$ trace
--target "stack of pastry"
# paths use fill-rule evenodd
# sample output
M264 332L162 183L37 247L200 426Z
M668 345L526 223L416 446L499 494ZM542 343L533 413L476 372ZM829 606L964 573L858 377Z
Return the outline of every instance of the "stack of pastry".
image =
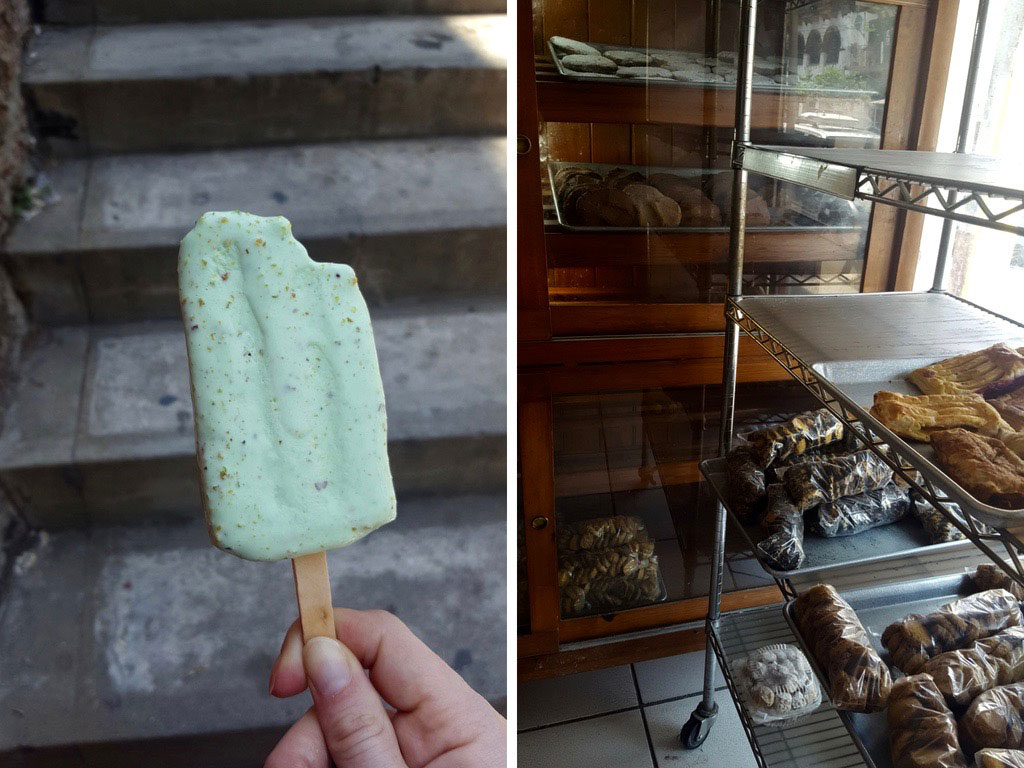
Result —
M937 463L962 487L982 502L1005 509L1024 508L1024 388L1024 354L1005 343L998 343L982 350L953 357L913 371L907 378L925 394L916 396L883 391L876 392L871 414L895 433L908 440L931 443L935 450Z

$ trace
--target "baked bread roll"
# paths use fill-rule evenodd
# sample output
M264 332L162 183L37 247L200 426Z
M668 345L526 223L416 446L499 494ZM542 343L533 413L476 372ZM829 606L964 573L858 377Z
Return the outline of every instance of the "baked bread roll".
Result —
M674 227L679 225L681 217L681 211L679 206L676 202L662 194L654 187L644 184L628 184L621 191L633 201L636 211L640 226L645 227Z
M624 66L617 69L616 74L620 77L634 79L646 79L657 78L672 79L672 73L668 70L660 67L648 66Z
M1024 682L997 687L984 692L976 697L961 720L961 725L971 745L976 748L996 748L1019 749L1024 748Z
M923 671L932 676L939 690L951 706L966 707L977 696L986 690L1002 685L1024 681L1024 627L1014 627L978 641L966 648L938 654L925 664Z
M966 768L967 762L959 743L955 719L929 675L919 674L897 680L892 687L887 715L890 745L893 768Z
M930 658L944 652L966 647L978 640L1024 623L1018 602L1012 594L1003 589L994 589L968 596L950 603L927 615L913 614L888 626L882 634L882 642L889 651L893 664L907 674L915 674L923 669Z
M979 564L973 577L974 585L979 592L991 589L1004 589L1012 593L1019 601L1024 599L1024 587L1014 580L1000 568L993 564Z
M804 526L803 513L792 504L785 489L782 484L773 484L767 488L767 504L761 523L766 536L757 545L757 552L773 569L786 571L796 569L803 563L805 556L803 548Z
M975 758L977 768L1024 768L1024 751L1019 750L999 749L995 749L985 748L976 753Z
M799 595L794 605L794 615L802 636L828 678L831 698L837 709L860 712L874 712L885 708L893 683L890 673L871 643L869 636L853 610L831 585L818 585Z

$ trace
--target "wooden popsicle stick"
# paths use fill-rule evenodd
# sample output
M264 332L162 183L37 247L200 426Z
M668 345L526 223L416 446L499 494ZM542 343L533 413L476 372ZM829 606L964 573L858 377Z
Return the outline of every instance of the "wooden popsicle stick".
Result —
M336 639L336 630L334 621L331 590L329 579L326 552L320 552L293 558L292 563L302 632L304 642L313 637L323 636Z

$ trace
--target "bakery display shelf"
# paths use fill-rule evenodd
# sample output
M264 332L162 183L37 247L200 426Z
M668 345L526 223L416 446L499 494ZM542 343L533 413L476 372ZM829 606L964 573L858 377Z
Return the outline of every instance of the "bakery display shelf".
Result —
M870 765L865 758L865 753L855 734L829 702L823 688L823 703L816 711L783 725L755 725L746 711L729 668L733 661L763 646L778 643L799 644L797 637L786 621L778 604L729 612L712 625L708 637L721 668L758 766L764 768L853 768Z
M736 143L734 151L734 167L778 179L792 182L850 200L862 199L1024 236L1024 196L1018 167L998 158L979 155L892 150L786 147Z
M567 221L560 206L559 195L555 193L555 175L563 168L582 168L604 174L614 169L622 169L639 174L647 178L654 174L663 173L686 177L728 174L728 169L708 169L580 162L547 161L547 180L557 225L566 231L576 233L605 234L682 234L708 234L729 235L729 224L696 227L681 225L673 227L645 227L585 226L573 224ZM851 211L848 224L824 224L819 222L795 224L781 223L748 227L746 231L752 235L760 233L786 232L806 234L861 233L868 222L867 212ZM722 207L723 220L728 217L728 207ZM801 214L808 221L813 221L809 215ZM800 212L789 211L795 215Z
M806 560L802 567L788 571L778 570L761 558L756 545L763 536L759 524L745 524L742 519L733 509L729 501L726 471L726 458L715 458L700 462L700 470L720 502L725 508L736 527L740 530L763 569L776 580L785 595L796 596L790 580L814 583L824 572L844 567L854 569L876 563L885 562L887 567L878 572L885 578L891 578L894 571L899 568L890 561L911 558L915 568L921 567L919 558L934 555L946 556L953 550L973 549L973 544L965 540L933 544L917 519L911 512L895 523L867 530L851 536L825 537L806 532L803 543Z
M888 652L880 641L881 634L888 625L913 613L926 614L949 602L972 593L974 589L971 577L965 574L953 574L910 582L882 584L861 589L840 591L841 595L853 608L883 660L892 669ZM863 746L868 764L875 768L892 768L887 720L887 714L885 710L873 714L840 712L839 717L846 727L852 740ZM794 601L785 603L782 612L786 623L818 675L819 682L826 697L828 689L827 677L821 672L807 642L800 632L793 615Z
M1008 527L1024 524L1024 510L1004 510L979 501L936 465L930 445L905 442L868 413L875 391L916 392L905 376L914 369L950 356L973 351L1001 341L1017 346L1024 344L1024 326L947 293L923 293L839 294L816 296L750 296L728 300L725 315L732 320L915 489L945 515L947 519L1013 578L1024 585L1023 543ZM960 506L960 518L948 506L951 502ZM996 553L999 543L1006 547L1007 556ZM978 523L995 527L993 532L985 532Z

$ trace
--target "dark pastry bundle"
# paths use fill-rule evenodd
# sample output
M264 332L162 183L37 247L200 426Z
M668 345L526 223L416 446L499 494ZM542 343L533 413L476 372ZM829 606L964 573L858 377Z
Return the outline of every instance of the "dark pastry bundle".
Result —
M899 679L892 686L887 713L890 747L894 768L967 768L967 762L959 743L956 721L930 675L920 674Z
M729 500L733 510L747 522L753 523L760 520L767 498L767 490L765 472L755 459L751 448L747 445L741 445L728 452L726 460L729 494Z
M888 626L880 639L889 652L893 664L907 674L915 674L924 668L929 659L943 652L965 647L977 640L1024 623L1017 599L1006 590L996 589L974 594L952 602L927 615L913 614Z
M844 424L827 409L823 408L818 410L799 415L784 423L751 432L746 436L755 458L762 468L766 468L775 464L842 440L844 435Z
M809 462L792 467L786 471L784 481L790 497L801 510L807 510L821 503L833 502L841 498L876 490L891 482L893 474L892 469L872 451L866 449L846 456L840 456L824 461Z
M978 566L973 576L974 584L978 591L993 589L1004 589L1010 592L1019 600L1024 600L1024 587L1013 579L999 567L993 564L983 563Z
M886 707L892 685L892 678L889 670L873 647L869 636L853 610L831 585L818 585L800 594L794 605L794 615L802 635L828 679L832 702L838 709L859 712L876 712Z
M779 570L792 570L798 568L803 562L805 556L803 548L804 524L803 513L792 503L783 484L772 484L767 491L767 506L761 521L762 530L768 535L757 544L758 553L773 568Z
M911 503L908 492L897 484L892 482L880 488L819 505L816 514L812 516L812 529L821 536L832 537L853 535L869 529L895 522L903 518L909 510Z

